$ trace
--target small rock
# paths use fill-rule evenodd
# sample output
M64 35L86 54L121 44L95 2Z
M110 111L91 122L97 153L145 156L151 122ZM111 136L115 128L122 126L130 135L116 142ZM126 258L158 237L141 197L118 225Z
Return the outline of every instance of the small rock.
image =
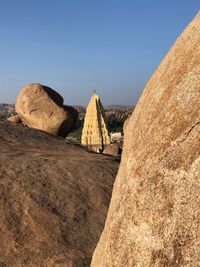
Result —
M107 145L104 150L103 153L105 154L114 155L112 156L117 156L121 155L122 150L118 144L109 144L111 145Z
M8 118L7 119L7 120L13 123L18 124L22 123L22 122L18 114L12 116Z

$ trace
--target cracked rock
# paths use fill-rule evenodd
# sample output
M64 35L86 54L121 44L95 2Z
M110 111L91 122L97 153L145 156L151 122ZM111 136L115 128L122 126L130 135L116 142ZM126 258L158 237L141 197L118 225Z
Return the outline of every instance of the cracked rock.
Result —
M24 124L32 128L38 129L51 134L58 136L65 137L71 130L75 124L78 115L76 110L71 107L65 106L63 104L63 98L57 92L50 88L46 86L36 83L32 83L23 88L18 96L16 103L16 111Z

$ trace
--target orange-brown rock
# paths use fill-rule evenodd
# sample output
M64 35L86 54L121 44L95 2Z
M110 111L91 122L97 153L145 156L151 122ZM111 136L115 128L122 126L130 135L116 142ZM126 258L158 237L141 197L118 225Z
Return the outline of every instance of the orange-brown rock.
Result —
M94 250L98 241L104 225L111 195L112 187L118 167L118 162L110 157L89 152L84 148L67 143L65 139L56 137L21 125L17 125L6 122L0 120L0 237L0 266L13 267L88 267Z
M147 84L137 106L125 128L125 141L122 160L115 184L105 228L92 260L92 267L198 267L200 263L200 14L198 14L191 24L183 32Z
M18 114L14 115L10 117L7 118L7 120L13 123L18 124L22 123L22 122Z
M114 155L112 156L117 156L121 155L122 151L122 150L119 144L109 144L111 145L107 145L104 150L103 153L105 154Z
M24 124L32 128L38 129L54 135L65 137L68 134L75 124L78 115L76 110L71 107L63 106L63 98L57 92L50 88L46 86L36 83L32 83L34 84L29 84L21 90L17 98L16 105L16 111Z

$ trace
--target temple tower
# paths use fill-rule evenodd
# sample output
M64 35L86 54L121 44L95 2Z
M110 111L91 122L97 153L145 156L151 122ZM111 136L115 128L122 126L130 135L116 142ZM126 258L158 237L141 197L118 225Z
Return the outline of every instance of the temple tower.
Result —
M95 92L91 98L91 99L87 107L82 135L81 141L82 145L86 146L98 152L103 150L105 146L110 144L110 137L108 129L107 122L103 106L102 105L99 97Z

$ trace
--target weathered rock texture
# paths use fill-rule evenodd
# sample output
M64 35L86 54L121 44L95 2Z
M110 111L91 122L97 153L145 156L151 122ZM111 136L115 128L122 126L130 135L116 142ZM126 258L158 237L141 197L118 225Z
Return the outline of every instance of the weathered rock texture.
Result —
M67 106L63 106L63 98L57 92L50 88L40 84L34 83L28 85L21 90L17 98L16 105L16 111L20 117L23 123L32 128L38 129L54 135L64 137L68 134L75 124L77 117L77 111L71 107Z
M122 149L119 144L109 144L111 145L107 145L104 150L103 153L106 154L112 155L115 156L121 155L122 151Z
M98 151L103 150L104 146L110 144L110 137L108 129L107 124L105 113L99 97L96 93L94 93L88 105L86 112L84 124L81 141L83 145L91 148Z
M18 124L22 123L22 122L18 114L14 115L10 117L7 118L7 120L13 123Z
M200 13L186 29L177 40L175 44L148 83L131 118L126 126L124 150L120 167L115 184L105 228L93 257L92 267L187 267L195 267L200 266Z
M66 143L66 140L20 125L0 121L0 237L0 266L12 267L86 267L90 265L92 254L98 241L104 225L111 195L112 187L118 167L118 163L114 158L89 152L84 148Z

